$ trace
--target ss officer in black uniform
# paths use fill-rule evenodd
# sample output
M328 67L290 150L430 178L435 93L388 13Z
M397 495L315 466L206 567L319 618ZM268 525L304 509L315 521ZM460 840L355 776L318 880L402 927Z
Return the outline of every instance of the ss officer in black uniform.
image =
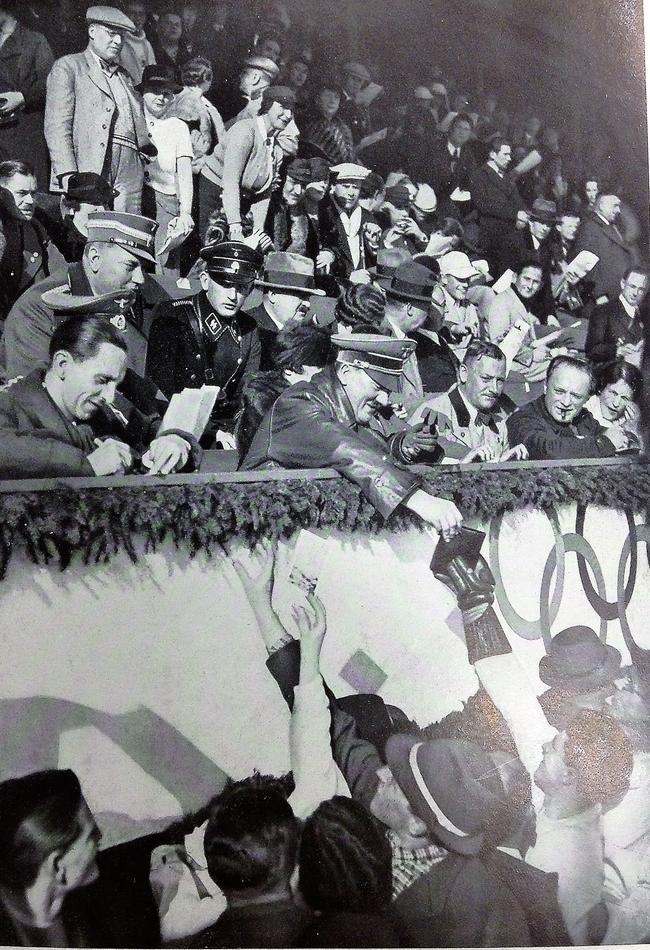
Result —
M205 384L220 386L220 392L203 443L207 447L213 443L215 435L224 447L235 447L230 435L245 383L260 368L260 340L255 321L240 309L252 289L263 262L262 254L242 242L226 241L203 248L200 253L206 267L200 276L202 291L190 299L164 302L159 306L150 330L146 367L146 374L168 398L185 388L198 388Z

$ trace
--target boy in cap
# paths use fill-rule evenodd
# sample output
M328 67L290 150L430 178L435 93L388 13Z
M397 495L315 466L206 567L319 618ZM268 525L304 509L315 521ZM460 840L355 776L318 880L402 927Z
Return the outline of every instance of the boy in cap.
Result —
M248 470L278 464L287 467L332 467L357 484L370 503L386 518L400 505L410 508L449 540L458 532L462 518L454 503L430 495L421 488L417 477L397 467L388 457L405 462L418 434L400 433L388 440L372 428L387 405L389 393L399 391L405 362L414 348L413 342L374 335L356 335L331 338L338 351L337 362L314 376L309 383L298 383L280 396L261 424L241 468Z
M316 262L318 268L324 269L339 280L349 279L353 271L366 270L371 261L366 262L366 248L364 240L364 230L369 223L377 224L374 217L359 205L361 184L369 173L368 169L354 163L343 163L331 168L330 173L331 186L328 200L323 203L320 210L320 232L322 248Z
M154 265L154 236L157 226L156 222L142 216L112 211L95 211L88 215L88 239L80 262L70 264L31 287L15 302L9 313L0 345L0 366L4 367L8 379L31 372L34 368L47 362L49 343L58 319L42 298L45 292L60 288L76 296L95 297L115 291L124 291L135 294L134 305L127 311L127 318L139 342L130 354L131 366L140 373L143 369L146 340L146 321L153 296L160 299L161 287L152 285L151 279L143 272L143 264Z
M478 309L467 300L467 291L471 280L479 274L467 255L458 251L452 251L439 258L440 276L440 284L443 290L444 299L440 308L441 323L449 332L457 353L460 357L472 337L478 337L480 328Z
M263 262L260 252L241 242L225 241L202 248L201 256L205 266L200 276L202 292L188 299L165 302L157 309L152 323L147 352L146 374L168 398L186 388L199 388L204 384L220 386L220 391L205 437L206 447L214 442L216 433L225 447L235 447L229 432L233 426L245 383L260 367L260 340L254 319L241 308L252 288Z
M51 191L65 191L68 177L75 172L84 171L106 176L110 184L120 192L116 204L117 210L140 213L144 175L144 156L156 155L145 124L141 103L134 90L129 76L119 64L123 33L136 31L133 22L118 9L107 6L89 6L86 16L88 27L89 45L84 52L67 55L56 61L48 77L45 117L45 134L52 162Z

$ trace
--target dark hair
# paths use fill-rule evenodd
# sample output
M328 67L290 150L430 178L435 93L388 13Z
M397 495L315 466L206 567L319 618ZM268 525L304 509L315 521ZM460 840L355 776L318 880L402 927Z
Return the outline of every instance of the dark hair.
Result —
M634 402L638 402L641 396L643 387L643 379L641 371L635 366L621 358L618 358L596 366L594 371L596 382L596 392L600 394L606 387L622 380L630 386Z
M501 349L495 344L491 342L478 339L473 339L468 346L463 359L463 365L467 366L480 360L485 357L495 360L504 361L506 359Z
M384 911L391 899L392 883L391 848L383 829L360 802L339 795L322 803L306 821L301 838L299 857L299 886L304 899L312 909L326 912L349 911L357 913L374 913Z
M334 314L336 320L354 329L360 324L371 324L375 327L379 327L384 317L386 300L383 292L371 284L358 284L350 286L340 295L336 304Z
M534 268L540 271L543 277L543 266L539 261L532 257L524 259L519 265L516 272L517 274L521 274L524 269L529 268Z
M340 97L341 93L341 87L340 82L330 76L319 77L314 86L314 96L318 96L322 91L326 90L336 92Z
M503 136L499 135L495 135L489 142L489 155L493 152L498 153L503 146L508 146L512 147L510 141Z
M213 80L213 69L209 60L202 56L195 56L184 64L181 70L181 82L186 86L198 86L198 84L209 79Z
M300 325L288 329L284 329L277 334L271 348L270 360L273 368L280 371L288 370L295 372L301 372L304 366L315 366L321 368L331 362L331 335L327 328L310 325Z
M259 372L252 376L244 388L242 393L240 409L237 414L234 430L234 434L240 461L245 457L262 420L280 394L288 388L289 384L281 371Z
M574 771L578 790L583 797L592 804L612 802L629 789L629 782L633 764L633 756L631 742L624 730L617 722L601 712L584 708L565 726L567 739L564 751L565 765Z
M83 798L78 777L70 770L48 770L33 773L18 779L10 779L0 784L0 883L5 886L23 890L33 884L44 861L55 851L66 852L83 831L77 817Z
M127 344L123 335L106 317L99 314L88 316L77 316L68 318L55 329L51 338L49 346L50 361L58 351L65 350L72 356L75 361L83 361L96 356L102 344L107 343L127 352Z
M450 130L457 124L462 121L468 123L472 129L473 127L473 123L471 118L468 113L464 112L458 112L453 119L450 125Z
M377 193L385 190L385 183L383 178L375 172L371 171L366 177L361 184L360 197L370 198L375 196Z
M35 173L34 169L30 164L16 160L7 160L0 162L0 182L4 182L8 181L16 175L21 175L35 177Z
M455 217L449 216L445 216L440 227L436 229L438 233L440 233L444 236L455 236L462 240L464 236L464 227Z
M626 280L634 273L644 277L647 279L650 279L650 272L646 268L641 265L631 266L627 268L623 276L622 280Z
M298 823L286 798L278 790L240 787L225 790L214 805L205 832L204 846L207 865L211 878L225 893L248 891L266 892L283 882L288 882L295 865L298 837Z
M590 377L590 389L593 393L595 384L594 373L592 365L582 359L567 355L559 355L552 359L547 370L546 381L550 381L552 375L555 370L566 366L574 368L584 372Z

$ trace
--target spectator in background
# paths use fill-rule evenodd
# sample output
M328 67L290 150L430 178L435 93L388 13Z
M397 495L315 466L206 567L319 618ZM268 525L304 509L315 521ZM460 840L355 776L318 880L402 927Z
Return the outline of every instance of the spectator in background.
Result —
M385 183L382 177L371 170L361 184L360 199L359 204L366 210L374 215L384 201L385 193Z
M586 362L569 356L557 356L551 362L548 369L544 394L512 414L507 422L510 444L525 444L531 459L596 458L613 455L630 447L630 437L621 429L613 427L605 430L585 408L594 386L592 370Z
M354 155L354 147L351 129L338 114L340 103L340 93L336 83L325 79L315 84L314 115L306 119L302 131L302 139L333 165L351 161Z
M392 851L385 832L361 803L340 796L322 803L307 820L302 832L299 851L299 886L301 894L316 916L300 938L305 947L394 947L399 945L399 937L387 915L392 895Z
M92 901L92 892L86 897L85 887L99 877L96 859L101 834L84 798L77 776L71 770L47 770L0 783L0 808L3 818L0 829L0 938L5 945L85 946L111 944L110 931L103 929Z
M270 235L276 250L287 251L308 257L314 262L319 251L318 236L313 221L304 211L303 198L306 186L311 181L312 173L310 161L305 159L293 159L286 168L286 175L281 191L274 192L271 198L265 226L266 233Z
M16 161L0 162L0 322L4 320L15 301L25 289L66 264L48 232L45 219L39 214L36 204L37 183L33 168L29 165Z
M178 245L165 250L173 233L188 237L194 226L192 215L193 193L192 160L193 151L190 133L187 124L169 113L175 97L182 90L175 68L163 65L146 66L139 89L143 97L145 121L152 141L157 151L156 157L148 166L143 197L143 207L146 214L159 223L156 235L156 254L159 270L176 278L180 276L180 256Z
M304 55L295 54L288 62L285 68L286 84L293 89L296 95L296 105L297 115L299 118L303 116L309 103L310 95L310 86L309 82L310 72L310 64Z
M46 80L54 61L51 48L43 35L28 28L17 20L17 15L23 6L17 0L1 0L0 5L0 34L2 41L0 48L0 160L15 160L27 162L33 167L39 187L45 190L48 180L48 155L43 131L44 111L46 95Z
M135 26L135 33L124 33L120 61L121 65L130 76L134 85L140 84L145 67L156 63L155 53L145 31L145 27L147 20L147 3L143 0L130 0L126 5L126 12Z
M644 269L632 267L625 272L620 282L620 292L618 297L596 307L590 315L585 351L589 359L595 363L607 362L620 357L640 368L644 347L644 314L641 309L650 283L650 276Z
M158 18L156 30L156 40L153 45L157 64L169 67L181 67L190 57L190 53L184 41L183 34L183 21L176 4L172 2L163 6Z
M516 240L516 231L525 227L528 220L528 215L524 208L524 203L515 185L505 174L512 160L511 144L500 136L491 139L488 161L477 170L472 179L471 192L474 205L479 214L480 238L490 265L490 271L498 278L513 260L513 246Z
M374 217L359 205L361 185L368 173L368 169L353 163L342 163L330 168L330 195L320 206L320 234L322 249L316 261L317 267L329 268L329 273L338 279L348 279L354 271L367 270L366 249L364 241L365 227L371 223L376 223Z
M309 160L310 175L303 194L303 208L316 234L318 242L318 249L320 252L320 235L319 212L320 206L327 196L329 189L330 167L328 162L324 159L316 157Z
M480 329L478 310L474 304L468 301L467 293L471 280L479 274L467 255L459 251L451 251L439 258L440 278L440 286L443 292L443 298L438 309L440 310L441 326L447 330L453 345L461 349L466 346L472 336L478 337Z
M608 189L598 195L592 212L584 214L575 242L575 253L585 250L591 251L599 258L598 262L589 274L589 280L593 282L593 293L597 303L607 302L599 298L607 297L607 301L614 301L619 294L621 281L632 266L636 264L636 256L621 234L616 224L620 211L621 203L620 198Z
M440 213L451 215L461 219L470 211L470 199L463 195L464 200L458 200L458 192L471 193L471 181L477 168L476 161L468 143L472 135L472 122L466 112L459 112L452 120L447 136L438 140L432 149L429 160L430 169L427 181L433 187L440 205Z
M50 189L56 192L65 191L67 177L75 172L93 172L107 178L110 185L119 192L115 205L117 210L132 213L140 213L144 178L143 155L155 154L144 120L141 101L134 91L129 75L118 66L124 34L136 30L131 20L116 8L91 6L86 15L90 43L85 52L68 55L56 61L48 77L45 119L45 135L49 148L52 165Z
M546 324L551 317L555 321L554 311L555 307L551 283L552 249L549 237L556 222L556 206L554 202L536 197L528 213L528 220L525 227L516 233L516 251L511 265L513 270L519 270L523 261L536 260L541 265L542 281L538 291L530 301L529 307L541 324Z
M359 94L371 80L370 72L363 64L356 62L350 62L342 65L341 72L342 81L340 87L341 97L339 117L350 128L355 146L370 132L370 115L368 107L356 101Z

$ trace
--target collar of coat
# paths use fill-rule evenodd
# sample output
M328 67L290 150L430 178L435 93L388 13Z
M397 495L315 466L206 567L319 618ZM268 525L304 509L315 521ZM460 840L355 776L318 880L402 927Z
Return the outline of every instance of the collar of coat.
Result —
M336 370L336 363L325 368L315 375L309 383L305 384L316 390L328 403L337 421L348 428L356 431L358 426L351 403L338 377Z

